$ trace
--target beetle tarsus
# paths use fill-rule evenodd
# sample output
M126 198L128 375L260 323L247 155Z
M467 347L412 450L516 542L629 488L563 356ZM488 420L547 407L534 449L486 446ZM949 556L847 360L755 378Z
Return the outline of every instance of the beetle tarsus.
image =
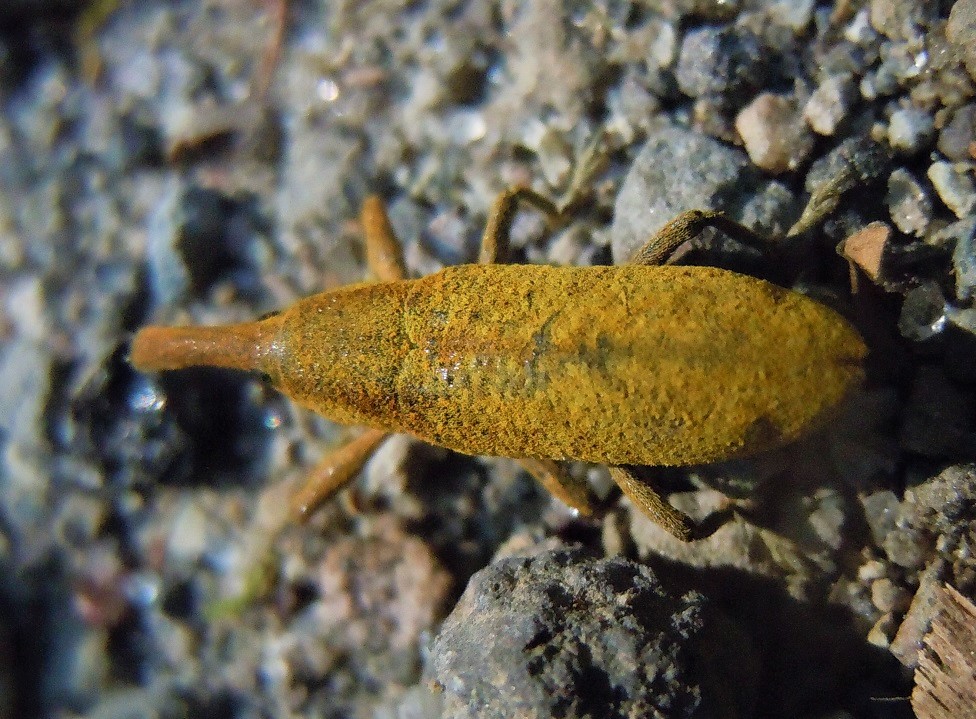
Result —
M623 466L609 466L609 472L611 477L629 499L647 516L671 535L684 542L697 538L693 521L686 515L665 502L657 492L635 475L633 471Z

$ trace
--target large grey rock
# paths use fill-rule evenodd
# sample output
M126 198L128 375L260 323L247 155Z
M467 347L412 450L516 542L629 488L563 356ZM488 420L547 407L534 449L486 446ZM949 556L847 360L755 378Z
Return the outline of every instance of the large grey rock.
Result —
M727 618L699 592L676 590L664 586L650 568L622 558L598 559L578 548L503 559L476 574L433 645L428 675L443 689L444 717L510 718L559 717L650 717L749 716L755 701L756 662L749 643Z

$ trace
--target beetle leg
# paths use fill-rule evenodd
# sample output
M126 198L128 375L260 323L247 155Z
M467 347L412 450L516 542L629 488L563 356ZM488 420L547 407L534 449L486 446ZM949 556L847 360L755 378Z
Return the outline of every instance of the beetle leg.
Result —
M291 514L298 521L306 520L315 510L352 480L360 471L371 455L388 434L384 431L375 429L366 429L362 434L327 455L316 466L310 473L308 478L291 499Z
M761 236L717 211L691 210L680 214L669 222L635 252L629 264L644 265L661 265L669 262L678 248L698 235L707 227L712 227L749 246L766 249L769 245ZM659 494L627 468L616 466L609 467L611 476L628 498L649 517L678 539L686 541L711 532L700 526L696 532L691 519L664 501Z
M491 264L504 262L508 254L510 243L510 230L519 202L524 202L542 212L555 225L561 217L561 213L552 201L528 187L523 185L515 185L503 191L495 200L490 210L483 236L478 260L478 264Z
M352 480L360 471L371 455L388 434L380 430L366 429L362 434L330 453L317 464L301 487L291 499L291 514L299 521L306 520L315 510ZM363 229L367 264L372 274L380 281L393 281L405 279L406 273L401 244L395 234L381 199L375 195L365 197L361 210L360 219Z
M576 510L581 516L590 516L593 512L592 498L587 483L572 476L559 464L552 460L547 460L523 458L517 460L522 468L531 475L553 495L562 502Z
M524 202L545 214L552 224L557 224L562 215L552 201L526 186L515 185L502 192L493 203L486 225L479 255L479 264L492 264L504 261L509 251L511 225L519 202ZM583 517L593 514L593 504L588 486L570 475L556 461L525 458L517 460L522 467L559 500L578 511Z
M668 263L678 248L698 235L707 227L711 227L746 245L764 250L769 249L769 242L753 231L727 217L721 212L706 210L690 210L680 214L665 225L652 237L634 253L630 260L630 264L643 265L660 265Z
M381 199L375 195L369 195L363 202L360 218L363 229L367 263L372 274L380 281L392 281L405 279L406 275L402 246L395 234Z
M646 515L670 534L680 540L686 542L693 539L694 524L690 518L667 503L645 482L638 478L632 470L623 466L608 466L610 476L628 498Z

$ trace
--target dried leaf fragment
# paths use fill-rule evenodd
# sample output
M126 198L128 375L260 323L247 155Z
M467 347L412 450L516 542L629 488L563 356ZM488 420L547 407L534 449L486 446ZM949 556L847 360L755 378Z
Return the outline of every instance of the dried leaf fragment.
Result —
M883 222L877 221L869 224L861 230L846 238L837 249L843 257L861 269L872 281L877 283L880 276L884 253L892 233L891 227Z

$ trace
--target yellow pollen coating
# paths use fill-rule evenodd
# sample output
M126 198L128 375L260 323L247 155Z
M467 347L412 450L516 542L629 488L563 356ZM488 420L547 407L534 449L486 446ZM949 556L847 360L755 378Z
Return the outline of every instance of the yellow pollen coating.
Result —
M349 287L308 298L284 312L274 350L277 366L268 370L281 389L299 402L338 421L411 433L426 441L468 454L581 460L613 464L681 465L711 462L770 449L797 438L818 423L862 377L860 366L866 350L857 332L835 312L806 297L756 279L713 268L636 266L565 268L519 265L469 265L452 267L422 279Z

